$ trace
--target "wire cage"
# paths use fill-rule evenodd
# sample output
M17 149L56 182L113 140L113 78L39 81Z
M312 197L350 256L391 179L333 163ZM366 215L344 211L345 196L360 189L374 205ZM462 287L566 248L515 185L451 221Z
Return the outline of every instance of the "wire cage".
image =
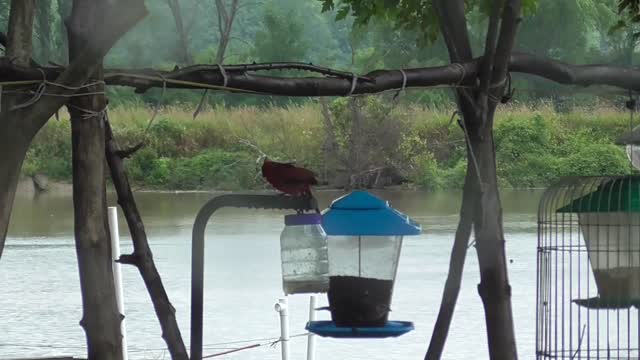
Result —
M633 176L615 177L576 177L563 179L545 191L539 205L538 221L536 329L536 359L640 359L640 318L637 313L640 302L640 177Z

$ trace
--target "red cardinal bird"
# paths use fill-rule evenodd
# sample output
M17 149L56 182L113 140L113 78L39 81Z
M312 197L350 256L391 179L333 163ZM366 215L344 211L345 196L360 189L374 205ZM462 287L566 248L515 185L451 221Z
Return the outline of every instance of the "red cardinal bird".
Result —
M296 196L301 195L312 196L310 186L319 184L313 172L307 169L297 167L289 163L281 163L272 161L265 157L261 169L264 178L276 189L284 193Z

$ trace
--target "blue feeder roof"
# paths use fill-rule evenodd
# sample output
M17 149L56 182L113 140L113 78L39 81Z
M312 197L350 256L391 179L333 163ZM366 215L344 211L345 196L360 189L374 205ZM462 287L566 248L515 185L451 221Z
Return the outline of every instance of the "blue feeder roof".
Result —
M328 236L392 236L419 235L422 229L420 225L405 215L390 207L388 202L380 199L365 191L355 191L334 201L329 208L323 214L322 226Z

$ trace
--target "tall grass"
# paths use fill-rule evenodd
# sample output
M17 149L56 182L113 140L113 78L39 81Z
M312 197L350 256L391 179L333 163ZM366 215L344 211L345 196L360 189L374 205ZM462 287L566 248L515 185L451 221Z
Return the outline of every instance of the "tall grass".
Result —
M118 143L125 148L144 140L146 146L125 163L134 183L144 188L185 189L215 188L220 189L240 189L253 188L261 184L255 161L259 153L241 140L246 140L276 160L292 160L318 171L326 166L323 151L325 133L319 104L311 102L303 105L267 108L251 107L231 108L219 107L202 112L194 121L191 108L169 107L161 109L151 127L146 130L155 110L137 105L122 106L111 109L109 115ZM564 175L591 175L628 173L629 167L623 148L612 145L614 138L629 129L629 113L606 105L575 109L567 113L557 113L549 103L534 106L513 105L501 106L495 120L495 137L499 177L502 185L510 187L525 187L544 186ZM406 175L416 186L429 189L461 187L466 167L464 136L459 126L450 122L452 109L431 110L414 104L397 107L390 115L402 126L402 144L397 150L406 162ZM68 181L71 177L70 127L67 113L62 113L59 121L51 120L36 137L23 168L25 174L43 173L55 180Z

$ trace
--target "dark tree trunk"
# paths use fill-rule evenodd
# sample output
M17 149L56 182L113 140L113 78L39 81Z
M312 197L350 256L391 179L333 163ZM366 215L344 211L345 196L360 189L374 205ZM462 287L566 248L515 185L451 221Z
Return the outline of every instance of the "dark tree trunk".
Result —
M86 117L84 112L71 108L73 162L73 183L75 237L83 304L83 318L80 322L86 333L89 359L122 359L122 345L120 327L122 317L117 308L112 269L111 253L108 230L105 222L106 214L106 204L104 162L104 141L103 120L101 116ZM93 100L73 101L74 106L79 106L90 111L100 111L102 100Z
M3 131L0 135L0 154L4 154L0 163L0 194L0 258L2 254L6 237L13 204L22 164L26 155L30 140L14 134L19 133L19 128L16 126L9 126L6 122L2 122Z
M20 65L28 66L31 58L32 50L33 23L35 11L35 0L11 0L11 10L9 24L8 40L7 55L16 59Z
M484 128L480 128L476 125L481 123L480 119L466 123L469 129L470 147L468 156L470 167L474 157L477 159L480 179L480 191L475 193L475 205L473 222L481 281L477 288L484 306L490 359L499 359L512 360L517 359L517 353L511 303L511 288L508 281L504 234L502 224L502 211L497 181L495 152L492 125L495 112L495 105L489 111L486 117L487 124Z
M118 203L123 211L128 225L134 247L134 254L122 256L120 261L137 267L146 285L162 329L162 334L173 360L188 360L188 355L175 316L175 310L170 301L163 285L162 280L155 266L143 222L130 187L123 160L118 154L120 150L115 141L108 119L105 123L106 143L106 156L114 186L118 196Z
M83 316L80 323L84 329L87 337L88 359L93 360L104 359L122 359L122 341L120 328L122 317L117 308L112 269L111 253L108 230L106 224L106 204L104 162L104 137L103 120L101 116L85 117L85 113L72 107L70 110L72 127L73 175L74 217L76 250L77 254L83 303ZM73 101L74 106L81 106L84 110L101 111L101 99L89 100Z
M31 140L47 121L67 100L66 96L74 94L74 88L85 82L91 74L94 65L113 45L121 36L148 13L141 0L128 0L129 11L120 17L106 16L104 10L108 10L108 14L115 13L114 8L108 8L103 5L96 13L105 19L103 28L92 28L90 33L94 38L86 53L80 54L80 58L63 71L49 78L64 86L47 88L49 96L41 98L33 104L25 104L28 95L12 94L3 93L0 112L0 148L6 159L0 167L0 256L3 250L20 168ZM31 61L35 0L12 0L11 5L10 25L6 39L7 59L12 59L12 65L27 70ZM81 7L98 7L97 1L93 2L75 0ZM94 23L88 18L79 20ZM36 70L41 75L36 79L42 79L42 71ZM86 33L79 36L88 40ZM110 1L111 6L120 6Z
M3 156L0 162L0 257L2 256L16 190L21 168L31 141L35 133L23 120L10 112L11 107L22 97L5 95L0 110L0 152ZM35 0L12 0L7 39L6 53L19 65L28 66L31 59L33 22L35 11Z
M72 98L68 106L71 117L72 132L73 184L75 238L83 305L83 316L80 322L86 333L88 358L92 360L103 360L122 359L121 315L117 307L113 274L111 249L107 221L106 189L104 160L105 148L104 113L106 102L104 95L93 95ZM71 61L81 56L93 27L92 19L102 12L108 3L103 1L75 0L73 6L69 26L69 52ZM93 80L102 79L102 64L94 67ZM99 85L85 90L91 92L104 92L104 86Z
M460 222L454 245L448 278L434 334L426 358L438 359L441 355L458 294L465 257L460 246L469 235L467 215L472 216L481 278L478 290L484 306L490 359L515 360L517 356L511 301L511 290L508 280L505 250L505 242L502 225L502 212L497 181L497 171L493 135L493 120L497 104L496 99L502 95L520 14L520 0L508 0L503 2L494 0L486 38L484 58L479 73L479 86L470 91L461 88L456 91L459 110L463 117L461 124L467 140L467 158L468 170L465 182L465 192L472 187L477 190L463 198ZM432 0L439 14L442 31L452 62L469 61L472 57L464 15L464 0ZM474 171L476 176L471 176L470 171Z

